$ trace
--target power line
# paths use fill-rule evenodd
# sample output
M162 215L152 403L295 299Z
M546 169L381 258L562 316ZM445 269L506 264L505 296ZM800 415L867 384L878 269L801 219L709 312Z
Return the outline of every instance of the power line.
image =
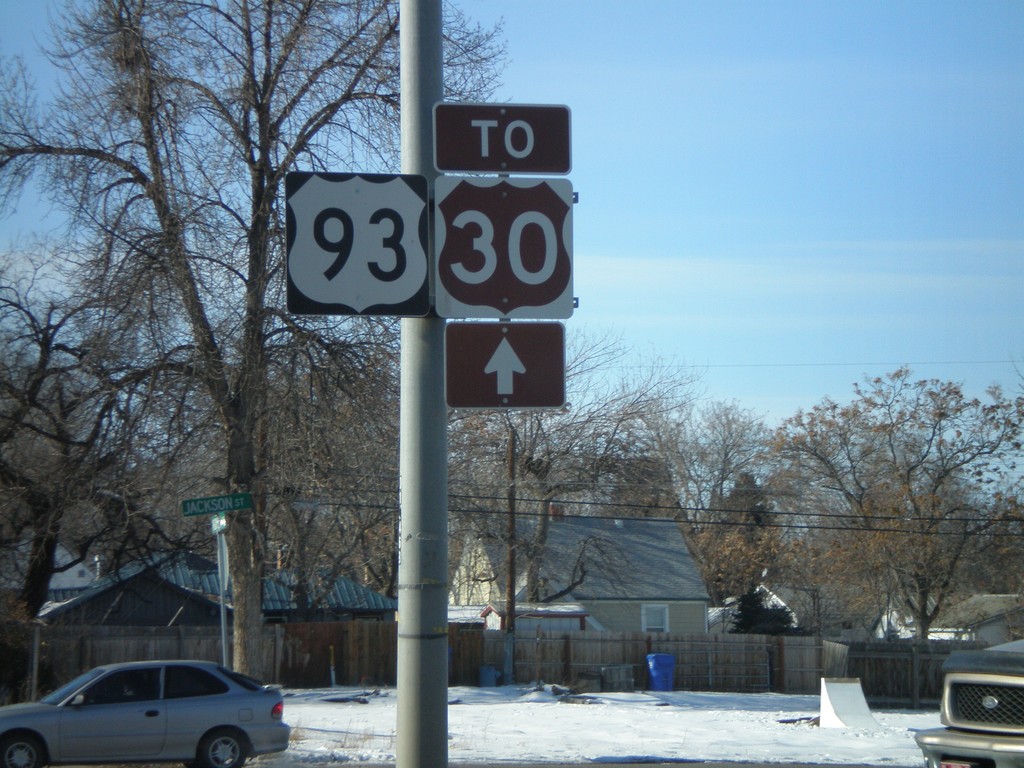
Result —
M978 516L957 516L935 517L924 515L866 515L853 512L814 512L783 510L766 510L758 513L763 518L844 521L883 523L939 523L975 525L1022 522L1013 520L1000 521ZM517 502L539 505L548 503L564 507L582 507L637 511L682 512L705 514L734 515L754 514L753 510L729 507L563 499L546 499L517 496ZM821 524L769 523L738 520L679 520L675 518L660 518L644 515L616 515L622 519L657 522L678 522L722 526L796 528L803 530L852 530L852 526L825 526ZM507 495L493 495L448 493L448 499L464 504L471 502L492 502L502 505L499 511L479 507L449 506L449 512L506 514ZM398 505L385 502L374 503L335 498L302 501L329 507L345 507L367 509L391 509L398 512ZM394 495L396 491L390 488L385 490L363 489L361 495ZM859 525L854 529L883 532L892 530L907 532L902 529L889 529ZM539 516L546 513L519 511L521 516Z
M606 501L585 501L552 499L550 503L565 506L609 507L636 510L653 510L729 514L753 514L752 510L739 508L673 505ZM829 518L839 520L869 520L885 522L934 522L938 518L926 516L875 515L868 516L851 512L810 513L801 511L767 510L757 513L766 516L789 517ZM449 499L481 499L489 501L505 501L505 496L482 496L478 494L449 494ZM979 517L942 517L940 522L984 523L991 522L991 518ZM517 497L517 501L540 504L549 500ZM645 516L636 516L625 519L658 519ZM734 521L724 521L725 524L746 524Z
M867 367L871 368L884 367L903 367L949 365L990 365L1015 364L1020 361L1008 360L962 360L958 361L933 361L909 362L901 364L877 362L817 362L795 363L729 363L694 365L689 367L714 368L803 368L826 367Z
M897 363L891 362L786 362L748 363L693 363L681 362L677 363L661 362L618 363L607 366L614 370L636 369L659 370L694 369L720 369L743 368L757 369L774 368L863 368L895 370L905 367L909 368L931 366L946 366L1021 365L1021 360L1005 359L1007 360L968 360L924 361Z
M1024 531L1018 532L999 530L975 530L958 532L945 530L927 529L908 530L904 528L884 527L867 527L844 525L824 525L820 523L800 525L792 523L714 520L703 520L698 523L703 527L737 527L810 531L827 531L870 534L879 533L889 533L920 536L946 536L959 535L982 536L1024 536ZM643 523L684 525L695 522L670 518L630 516L618 516L613 518ZM483 514L499 516L507 516L508 510L455 507L448 510L465 514ZM546 512L522 512L517 510L516 517L544 517ZM595 519L594 517L582 515L563 515L562 518ZM900 518L887 518L891 520L900 520ZM937 522L948 522L944 519Z
M874 525L867 527L863 525L824 525L820 520L830 518L861 520L866 518L852 515L818 515L819 522L808 523L741 520L684 520L668 517L647 517L636 515L614 515L615 519L654 523L694 524L705 527L777 528L787 530L832 530L865 534L900 534L914 536L1024 536L1024 531L1016 532L1005 530L978 529L959 531L943 530L932 528L916 528L909 530L905 528ZM929 518L871 517L872 521L894 522L994 522L969 518L947 518L937 519ZM509 511L498 509L482 509L475 507L450 507L448 511L466 514L507 515ZM516 517L544 517L546 512L523 512L516 509ZM593 519L588 515L563 515L563 517Z
M952 517L934 518L923 516L866 516L853 513L812 513L784 511L765 511L760 521L713 519L689 520L672 517L653 517L646 515L614 515L618 519L655 524L673 524L696 525L706 528L724 527L804 531L823 531L872 534L883 533L924 536L1024 536L1024 530L1014 531L994 528L998 523L1011 524L1023 521L967 517ZM752 514L751 510L716 508L552 500L552 504L560 506L581 506L636 510L650 510L732 514ZM449 505L449 512L467 515L485 515L506 516L509 512L504 508ZM357 508L388 509L397 514L400 510L397 504L374 504L334 500L319 502L325 506ZM954 524L986 526L991 527L952 531L934 527L915 527L911 529L890 525L896 523L912 524L917 523L941 525ZM449 494L450 499L507 503L507 497ZM541 511L525 511L520 509L516 511L517 518L541 517L551 514ZM519 498L520 502L541 504L548 500ZM571 518L594 519L586 515L564 515ZM853 524L840 524L846 520ZM781 523L777 518L786 518Z

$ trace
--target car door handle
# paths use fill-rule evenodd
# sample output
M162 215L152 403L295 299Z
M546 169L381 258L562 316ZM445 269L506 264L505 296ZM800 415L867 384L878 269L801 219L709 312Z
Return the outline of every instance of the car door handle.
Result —
M148 710L144 713L146 717L156 717L160 714L158 710Z

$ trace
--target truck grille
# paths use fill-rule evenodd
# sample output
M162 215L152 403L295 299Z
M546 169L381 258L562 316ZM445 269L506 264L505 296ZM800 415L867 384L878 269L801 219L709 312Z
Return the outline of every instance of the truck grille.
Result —
M951 684L951 712L953 723L962 727L993 725L1010 726L1010 730L1019 730L1024 728L1024 687L968 682Z

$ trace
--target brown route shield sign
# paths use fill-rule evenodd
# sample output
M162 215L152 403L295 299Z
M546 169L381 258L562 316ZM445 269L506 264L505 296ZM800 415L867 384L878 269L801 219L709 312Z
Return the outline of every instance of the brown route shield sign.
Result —
M572 184L566 179L524 179L441 177L436 182L435 227L436 277L436 312L445 318L562 319L572 316L574 305L572 278Z
M449 406L455 408L554 408L565 404L565 362L564 325L556 322L459 322L446 325L446 398Z

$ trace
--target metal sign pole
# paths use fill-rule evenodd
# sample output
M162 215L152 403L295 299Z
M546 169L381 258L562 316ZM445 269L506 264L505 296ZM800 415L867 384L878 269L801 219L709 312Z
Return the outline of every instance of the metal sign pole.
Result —
M226 583L229 575L227 551L225 532L227 522L225 515L218 515L212 519L211 526L217 540L218 577L219 589L221 660L223 666L229 669L228 656L227 626L226 609Z
M399 585L397 720L396 768L439 768L448 764L447 734L447 414L444 391L444 319L434 317L402 319L401 332L400 506L401 510ZM425 175L433 188L433 105L443 98L442 27L441 0L400 0L401 131L402 173Z

